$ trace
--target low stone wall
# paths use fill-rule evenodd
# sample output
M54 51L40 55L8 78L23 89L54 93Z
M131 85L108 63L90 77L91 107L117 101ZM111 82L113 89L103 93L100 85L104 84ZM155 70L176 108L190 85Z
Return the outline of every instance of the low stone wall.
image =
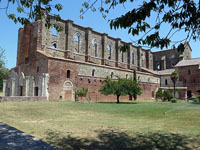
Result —
M47 97L34 96L30 97L22 96L1 96L0 98L0 102L13 101L47 101Z

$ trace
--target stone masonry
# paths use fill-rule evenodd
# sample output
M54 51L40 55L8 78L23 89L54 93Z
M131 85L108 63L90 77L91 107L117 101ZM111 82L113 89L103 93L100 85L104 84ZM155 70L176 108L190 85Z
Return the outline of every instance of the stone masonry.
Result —
M105 33L99 33L88 27L83 27L73 23L71 20L62 20L58 22L64 29L60 32L54 32L55 29L51 28L49 29L45 27L45 20L38 20L19 29L18 38L17 64L15 68L13 68L10 77L4 81L4 88L3 90L4 96L18 96L29 97L36 96L45 97L49 100L75 100L75 90L82 87L88 87L88 94L92 101L115 100L115 96L107 96L103 95L98 92L102 81L108 76L116 80L116 76L130 79L133 75L133 69L136 69L138 81L144 93L138 99L150 99L155 98L155 93L161 85L162 81L160 80L162 75L158 72L173 68L182 59L191 59L191 49L188 43L184 43L186 48L183 54L180 54L176 49L154 52L135 46L130 43L125 42L118 38L111 37ZM119 46L126 45L128 48L126 52L120 52ZM52 19L51 22L53 23L56 21ZM122 99L127 99L127 97L123 97Z

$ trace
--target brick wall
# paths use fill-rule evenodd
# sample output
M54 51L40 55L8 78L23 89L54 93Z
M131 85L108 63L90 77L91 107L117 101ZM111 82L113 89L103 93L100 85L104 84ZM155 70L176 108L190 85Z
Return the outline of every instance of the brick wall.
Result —
M190 66L180 67L176 68L176 70L179 74L179 81L182 81L184 87L188 87L188 91L192 91L192 92L195 97L198 93L195 91L200 90L200 77L199 79L200 72L199 65L194 65L196 66Z
M106 75L110 75L108 69L105 68L99 72L105 75L103 77L97 75L93 77L91 71L94 66L93 66L86 64L84 65L77 62L68 62L65 60L59 60L50 58L48 62L48 71L50 76L49 83L49 91L50 95L48 99L53 100L70 99L69 98L65 96L69 96L72 95L72 99L74 100L76 87L80 89L81 88L83 87L88 88L88 96L90 96L91 100L94 101L101 101L116 100L116 97L112 95L106 96L102 94L98 93L101 86L102 81L105 79ZM142 89L143 93L142 95L137 98L139 99L152 99L155 95L154 91L156 91L159 85L160 84L153 81L155 80L151 80L154 82L140 82L140 85ZM65 87L65 84L70 84L66 87L69 88L69 85L72 84L72 88L73 90L71 94L69 91L64 91ZM124 78L127 72L125 71L121 71L121 73L118 69L118 75L123 75ZM80 75L80 69L84 69L86 71L85 74L81 73ZM67 78L67 70L70 70L70 78ZM121 99L128 99L128 96L124 97L121 97ZM96 69L98 73L98 69L103 69L100 67L95 68ZM115 70L109 69L113 72ZM142 79L142 74L140 74L142 80L144 77ZM84 97L83 100L85 100ZM145 75L148 76L150 75Z

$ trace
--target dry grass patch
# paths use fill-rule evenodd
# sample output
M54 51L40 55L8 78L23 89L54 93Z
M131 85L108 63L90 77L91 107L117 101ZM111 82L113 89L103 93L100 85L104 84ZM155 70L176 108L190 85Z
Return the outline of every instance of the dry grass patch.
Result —
M85 103L63 102L6 102L0 103L0 121L6 123L32 135L42 139L48 142L66 149L70 149L74 150L79 148L84 150L95 149L115 149L119 148L122 149L145 149L146 147L150 147L150 149L172 149L176 147L176 149L197 148L199 143L200 131L200 105L196 105L184 102L181 102L174 104L166 102L144 102L128 103L119 104L111 103ZM133 141L134 140L140 141L140 145ZM154 144L157 142L161 144ZM129 145L126 141L130 143Z

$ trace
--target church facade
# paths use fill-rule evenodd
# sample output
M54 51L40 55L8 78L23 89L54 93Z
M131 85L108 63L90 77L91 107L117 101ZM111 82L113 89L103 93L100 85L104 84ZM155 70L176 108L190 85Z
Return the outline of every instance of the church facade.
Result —
M111 37L105 33L100 33L93 30L92 28L79 26L70 20L62 20L58 22L63 28L63 30L59 32L53 32L54 29L45 27L45 20L38 20L19 29L18 36L17 62L16 67L12 69L10 77L4 81L3 93L5 98L12 97L32 98L35 99L39 98L47 100L75 100L75 91L83 87L88 87L88 95L92 101L114 100L115 96L106 96L99 93L99 89L101 86L103 80L108 76L115 80L117 76L124 78L131 78L133 75L133 70L135 69L137 73L137 78L141 88L142 88L142 95L137 98L139 99L154 99L156 91L160 88L171 88L170 77L170 73L175 70L179 70L177 64L182 61L191 60L191 49L188 43L185 43L185 51L181 54L175 49L153 52L150 50L146 50L141 47L135 46L130 43L126 43L119 38L115 38ZM177 83L180 88L184 90L183 98L187 90L187 87L182 80ZM126 52L120 52L119 47L124 45L128 47ZM122 97L122 99L127 99L127 97ZM162 83L167 81L168 83Z

